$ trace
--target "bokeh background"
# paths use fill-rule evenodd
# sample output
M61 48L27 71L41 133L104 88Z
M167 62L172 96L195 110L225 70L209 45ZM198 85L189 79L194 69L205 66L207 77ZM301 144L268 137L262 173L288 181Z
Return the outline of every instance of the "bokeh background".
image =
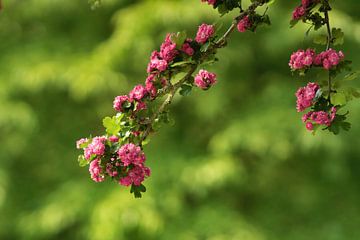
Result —
M257 33L234 34L227 48L219 51L220 62L208 68L218 74L218 84L208 92L194 91L190 97L176 98L171 108L176 125L164 127L145 149L153 175L145 183L149 191L140 199L134 199L127 189L111 182L95 183L90 180L87 169L78 167L75 141L81 137L103 133L102 117L114 114L112 107L113 98L130 90L133 85L145 81L148 57L153 49L158 48L166 33L187 30L190 35L195 34L198 25L204 22L211 23L219 20L219 15L210 7L195 0L104 0L100 8L92 10L86 0L3 0L4 8L0 14L0 240L21 239L78 239L101 240L142 239L277 240L360 240L360 119L359 102L350 103L352 131L336 136L320 132L314 137L306 131L295 108L294 91L308 80L292 77L287 65L290 53L309 44L304 34L306 27L300 25L291 30L288 25L292 10L299 2L278 0L269 11L273 23L271 27L259 28ZM336 11L331 13L331 21L346 32L344 52L354 62L354 69L360 69L360 2L356 0L332 1ZM220 19L225 26L231 23L231 15Z

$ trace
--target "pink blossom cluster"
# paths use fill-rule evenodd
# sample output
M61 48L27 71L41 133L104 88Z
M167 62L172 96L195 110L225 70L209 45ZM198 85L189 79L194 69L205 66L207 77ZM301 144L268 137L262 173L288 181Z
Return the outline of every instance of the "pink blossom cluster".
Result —
M214 6L217 1L218 0L201 0L201 2L206 2L210 5L213 5Z
M320 86L318 84L310 82L310 83L307 84L307 86L299 88L297 92L296 91L297 103L297 111L300 112L304 111L305 109L310 107L314 104L314 100L318 91L320 90Z
M122 146L118 151L118 155L122 162L124 166L129 166L130 164L137 165L139 166L143 164L146 158L145 159L145 155L142 151L140 147L132 143L130 143Z
M200 44L202 44L206 43L209 39L215 32L215 27L213 25L203 24L201 25L200 25L196 36L195 39L196 42Z
M290 58L289 65L291 69L296 70L300 70L309 68L312 66L320 66L327 70L337 66L344 58L345 57L342 51L338 52L332 49L316 54L314 49L310 49L304 50L301 49L296 52L293 53Z
M106 141L106 137L100 136L102 137L95 137L93 138L91 143L88 144L86 148L84 148L84 155L85 159L89 160L93 157L91 156L101 156L104 154L105 150L105 146L104 142ZM81 139L76 143L83 142L85 140Z
M140 186L146 177L150 176L150 169L144 165L145 163L146 157L140 146L130 143L122 145L114 154L110 152L105 154L105 149L110 149L116 147L120 137L114 136L110 136L108 137L102 136L93 138L90 142L84 138L77 141L77 148L83 148L84 152L84 156L87 161L89 161L89 170L92 181L101 182L105 180L106 176L116 179L121 185L128 186L133 185ZM108 148L105 148L107 144Z
M303 50L301 49L296 52L295 52L291 55L289 65L291 69L297 70L306 68L311 67L311 66L313 63L316 55L315 50L311 49Z
M330 48L329 50L322 52L315 57L314 62L315 65L323 66L324 69L328 70L338 65L344 58L345 57L342 51L340 51L338 52Z
M337 110L335 107L332 107L329 113L325 111L311 111L303 115L302 119L305 124L306 122L306 128L310 131L312 131L314 128L314 124L319 125L327 126L327 127L331 126L331 125L334 120L336 116Z
M89 170L91 177L91 179L95 181L96 182L100 182L104 181L105 177L103 173L100 164L100 160L98 159L96 159L92 161L89 166Z
M244 32L250 28L251 28L252 24L250 20L248 15L247 15L244 17L238 22L237 27L238 31L240 32Z
M210 88L213 85L217 83L216 76L216 74L209 72L205 70L200 70L198 74L195 77L194 81L195 85L204 90L206 90Z
M119 183L124 186L129 186L132 184L136 185L137 186L141 185L145 178L150 176L151 173L149 168L144 166L135 166L127 171L127 176L120 178Z
M292 14L292 18L295 20L297 20L303 17L307 13L309 9L308 8L314 3L316 3L320 1L318 0L302 0L300 6L296 7Z

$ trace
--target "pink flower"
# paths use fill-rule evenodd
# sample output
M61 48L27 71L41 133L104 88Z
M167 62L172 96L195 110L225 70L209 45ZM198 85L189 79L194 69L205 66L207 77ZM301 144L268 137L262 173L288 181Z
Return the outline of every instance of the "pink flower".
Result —
M119 183L124 186L129 186L132 184L136 185L137 186L141 185L145 178L149 176L150 176L150 169L141 165L142 166L135 166L131 169L128 171L128 175L126 177L120 178Z
M210 5L214 5L215 4L217 0L201 0L201 2L206 2Z
M311 122L307 122L306 124L306 128L307 130L312 131L314 128L313 124Z
M105 148L104 141L106 141L106 137L94 137L92 141L84 150L84 155L85 159L89 160L93 154L94 155L100 156L103 155L105 152Z
M201 44L203 44L215 33L215 29L213 25L202 24L199 28L196 36L195 41Z
M166 70L168 66L168 62L165 60L161 59L160 54L159 52L155 51L153 51L150 58L150 61L147 68L147 72L150 73L154 71L158 71L162 72Z
M104 181L104 175L102 174L102 170L100 164L99 165L100 160L98 159L96 159L92 161L89 166L89 170L92 180L94 180L96 182L100 182Z
M113 103L113 107L116 111L123 112L124 108L123 110L123 104L126 102L131 102L128 96L124 95L120 95L122 96L118 96L114 99Z
M331 126L332 123L336 117L337 109L334 107L332 107L329 113L325 111L311 111L303 116L302 120L306 123L306 128L310 131L312 131L314 127L314 124L327 126L327 127Z
M297 103L297 111L299 112L303 111L307 108L312 106L313 105L313 101L315 97L317 92L320 88L316 83L310 83L312 82L308 83L306 87L299 88L297 92L296 91Z
M194 54L194 50L191 46L190 44L192 41L192 39L187 39L183 45L182 47L182 51L186 53L187 55L192 56Z
M118 142L119 138L116 136L110 136L109 139L110 142Z
M315 60L316 56L316 54L314 50L313 49L301 50L301 49L296 52L293 53L290 58L289 65L291 69L296 70L307 68L311 66Z
M249 19L249 16L247 15L244 17L238 22L237 27L238 31L240 32L244 32L252 26L252 24Z
M292 14L292 18L295 20L302 18L306 13L306 8L302 7L304 6L300 6L298 7L294 10Z
M150 95L151 98L155 98L157 95L157 90L153 83L154 82L146 82L146 89Z
M178 52L176 49L176 43L173 43L171 40L171 34L167 34L166 38L165 39L164 44L163 42L160 48L160 57L164 60L168 62L168 63L172 61L178 53Z
M88 142L88 139L86 138L83 138L79 139L76 143L76 145L77 149L81 149L82 148L81 145Z
M135 112L136 112L147 109L147 106L145 102L139 101L138 101L136 105Z
M138 85L134 87L133 90L131 90L129 94L129 98L132 100L136 100L139 101L143 99L147 94L147 92L146 88L142 85Z
M146 159L145 155L142 151L140 147L132 143L130 143L122 146L118 151L118 155L124 165L125 166L129 166L130 164L137 165L142 165L143 163Z
M194 81L195 85L204 90L205 90L209 88L213 85L217 83L216 76L216 74L209 72L205 70L200 70L198 74L195 77Z
M322 125L330 126L332 121L331 122L331 117L327 112L323 111L312 112L310 119L317 124Z
M328 70L335 66L337 66L344 58L345 57L343 52L342 51L336 52L335 50L331 49L328 50L323 52L322 52L315 57L314 64L320 66L321 66L325 69Z

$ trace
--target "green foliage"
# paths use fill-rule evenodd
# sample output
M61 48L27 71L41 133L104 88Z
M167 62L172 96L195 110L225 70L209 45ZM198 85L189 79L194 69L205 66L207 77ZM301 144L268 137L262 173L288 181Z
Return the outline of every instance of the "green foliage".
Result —
M342 45L344 42L344 34L341 28L333 28L332 31L332 37L333 37L332 41L333 45Z
M116 116L110 117L105 117L103 120L103 126L105 127L107 134L112 135L117 135L121 129L121 121L124 115L122 114L117 114Z

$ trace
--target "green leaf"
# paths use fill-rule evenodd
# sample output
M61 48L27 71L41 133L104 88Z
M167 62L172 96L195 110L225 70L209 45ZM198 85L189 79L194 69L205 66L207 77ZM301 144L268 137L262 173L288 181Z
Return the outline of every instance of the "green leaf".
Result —
M175 83L176 82L180 81L181 80L185 77L186 77L188 73L186 72L179 72L175 74L171 79L171 81Z
M223 16L225 14L229 12L229 11L225 3L221 3L223 4L218 5L218 9L217 7L219 14Z
M133 193L135 198L141 198L142 196L142 194L140 194L146 192L146 188L145 186L141 184L142 185L137 186L133 184L132 184L130 189L130 193Z
M179 90L179 94L183 96L187 96L190 95L191 91L192 91L192 87L191 85L183 84L181 87L180 92Z
M111 135L117 135L121 129L120 123L119 119L115 116L111 118L109 117L105 117L103 120L103 125L106 129L106 132Z
M328 39L326 35L322 34L318 35L316 35L313 41L315 44L323 45L327 45L327 39Z
M357 79L359 76L359 72L354 72L347 74L344 78L345 81L351 81Z
M267 2L268 7L269 6L275 3L277 1L275 0L271 0Z
M294 19L290 21L290 28L292 28L296 26L299 21L299 19Z
M344 34L340 28L333 28L332 30L333 44L336 45L342 45L344 42Z
M80 167L84 167L88 165L90 163L85 159L84 155L79 155L78 158L78 162Z
M182 66L184 65L195 64L195 62L193 61L179 61L181 62L176 62L169 66L173 67Z

